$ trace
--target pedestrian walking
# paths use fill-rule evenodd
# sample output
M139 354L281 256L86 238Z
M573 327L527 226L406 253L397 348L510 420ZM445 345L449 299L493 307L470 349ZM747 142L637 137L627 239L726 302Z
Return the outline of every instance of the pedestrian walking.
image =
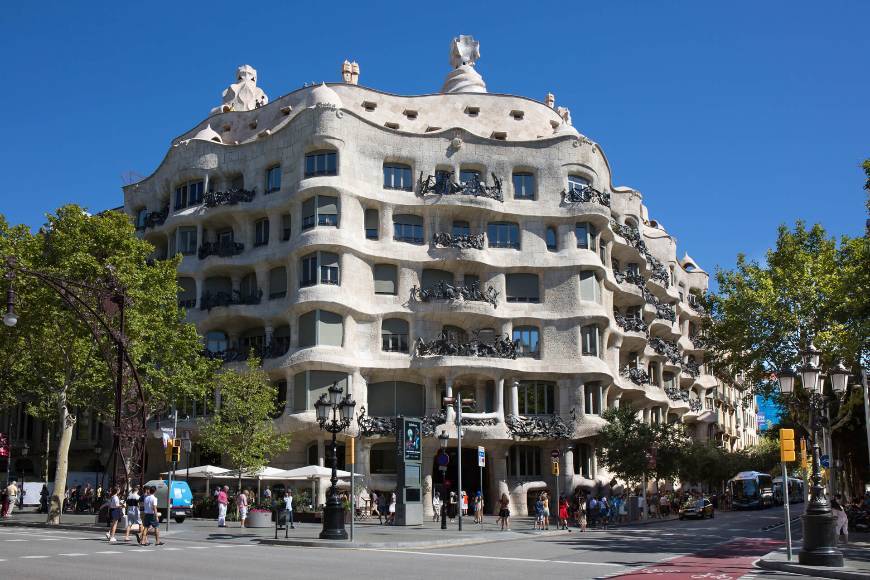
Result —
M449 496L448 507L448 513L447 515L451 523L457 517L458 511L458 503L456 493L453 491L451 491Z
M587 502L585 498L581 495L578 501L576 511L577 522L581 532L585 532L587 528Z
M7 499L7 504L4 513L4 517L11 517L14 511L18 499L19 491L16 480L14 480L6 487Z
M588 519L589 526L595 528L599 511L598 506L598 501L594 495L590 495L586 507L586 511Z
M607 529L609 521L610 511L610 506L606 496L601 498L598 502L599 516L598 520L601 522L603 529Z
M226 527L226 519L228 504L228 498L229 486L224 486L216 491L216 500L218 511L218 527Z
M286 520L285 525L289 525L290 529L295 529L293 514L293 499L292 490L288 488L285 493L284 500L284 507L286 515Z
M543 530L544 522L544 508L543 493L540 493L537 498L534 505L535 515L534 530Z
M238 512L240 523L240 528L245 528L248 510L248 495L244 490L240 490L240 491L236 498L236 504Z
M109 513L109 520L111 523L110 531L105 534L109 543L116 543L117 541L115 536L118 524L123 515L123 511L120 498L119 497L119 491L117 487L113 486L109 491L110 495L108 503Z
M432 501L433 513L433 521L439 521L442 507L442 501L440 496L440 492L436 491L435 490Z
M141 497L138 492L138 486L134 486L128 495L126 501L126 507L128 520L126 528L124 541L127 542L130 540L130 532L135 524L137 527L137 535L140 530L141 526L140 508L139 506Z
M463 490L462 492L461 490L462 508L462 514L463 516L467 516L469 506L467 493Z
M473 509L474 513L474 522L479 524L483 524L483 499L481 491L478 491L474 499Z
M548 492L543 492L542 495L544 517L543 521L544 525L544 529L549 530L549 522L551 514L550 509L550 500Z
M160 540L159 527L158 509L155 486L146 487L145 497L142 501L143 523L141 532L138 544L145 546L150 545L148 541L148 530L154 530L155 540L156 546L165 544Z
M389 506L388 507L388 525L394 525L395 521L395 515L396 509L397 497L395 493L391 493Z
M848 542L848 517L841 503L841 497L838 493L831 502L831 510L836 517L835 530L835 536L838 542L841 534L844 536L846 545Z
M570 531L568 524L568 520L569 516L568 511L568 501L563 495L559 500L558 507L559 529L568 530Z
M46 484L44 484L40 493L40 513L48 513L48 504L49 492Z
M499 522L501 531L507 530L510 531L510 521L509 498L504 492L499 500Z

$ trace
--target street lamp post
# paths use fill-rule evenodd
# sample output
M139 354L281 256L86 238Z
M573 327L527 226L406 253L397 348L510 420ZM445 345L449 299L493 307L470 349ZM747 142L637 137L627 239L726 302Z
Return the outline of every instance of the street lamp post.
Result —
M328 394L322 395L315 404L317 418L320 428L332 433L332 450L331 465L332 469L331 484L323 515L323 529L319 536L321 539L340 540L348 540L348 534L345 528L345 512L344 507L338 495L337 484L337 434L343 431L349 427L354 414L355 402L349 392L342 398L343 391L335 382L328 390Z
M462 481L462 406L474 404L474 399L463 399L460 392L454 397L443 397L443 403L446 407L455 405L455 422L457 430L457 474L458 530L463 531L462 521L463 498Z
M442 531L447 529L447 501L446 477L447 463L439 464L439 469L441 472L441 527ZM446 449L449 437L446 431L442 430L438 437L441 451L441 456L447 457Z
M819 432L824 426L827 402L822 392L822 384L820 380L819 353L811 343L806 351L802 352L802 365L799 370L802 385L808 396L808 405L810 413L810 427L812 439L812 456L811 489L809 505L803 516L803 542L799 557L800 564L815 566L843 566L843 554L836 548L836 518L833 514L821 482ZM780 389L790 406L797 406L797 401L794 397L795 379L797 375L790 369L785 369L778 374ZM848 373L841 365L831 370L829 374L834 391L838 393L844 391Z

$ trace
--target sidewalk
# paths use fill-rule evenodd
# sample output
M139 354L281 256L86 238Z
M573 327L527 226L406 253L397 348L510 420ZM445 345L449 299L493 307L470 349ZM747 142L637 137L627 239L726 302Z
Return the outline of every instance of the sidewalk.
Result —
M846 546L839 546L844 555L844 567L829 567L807 566L798 563L798 553L800 549L800 542L796 543L793 549L792 562L787 561L785 548L769 553L757 562L756 566L763 569L787 572L817 578L830 578L852 580L865 580L870 578L870 534L849 534L854 539Z

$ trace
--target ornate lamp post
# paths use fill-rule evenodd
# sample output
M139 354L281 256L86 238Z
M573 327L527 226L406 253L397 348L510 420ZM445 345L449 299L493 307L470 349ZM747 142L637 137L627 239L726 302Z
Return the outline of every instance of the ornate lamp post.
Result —
M836 547L836 518L832 513L830 505L821 482L819 432L823 428L826 421L827 401L823 393L819 363L820 352L810 343L806 351L802 352L802 364L799 370L802 386L807 395L810 414L810 426L812 438L812 466L810 503L803 516L803 544L799 556L799 562L804 565L823 566L843 566L843 555ZM790 406L796 407L800 404L794 396L796 372L786 368L778 374L780 389ZM839 394L845 390L848 373L841 364L830 371L829 375L834 391Z
M447 464L445 462L443 465L439 463L439 469L441 472L442 479L441 486L441 530L447 530L447 504L448 500L447 496L446 477ZM447 447L449 436L443 429L438 437L440 446L440 455L443 457L447 457L446 447Z
M337 434L348 428L352 420L356 403L348 392L342 399L343 390L334 383L328 390L328 394L322 395L315 404L317 420L321 428L332 434L332 450L331 465L332 469L331 484L324 509L323 520L323 529L319 536L321 539L348 540L348 534L345 528L345 514L344 506L338 495L337 486Z

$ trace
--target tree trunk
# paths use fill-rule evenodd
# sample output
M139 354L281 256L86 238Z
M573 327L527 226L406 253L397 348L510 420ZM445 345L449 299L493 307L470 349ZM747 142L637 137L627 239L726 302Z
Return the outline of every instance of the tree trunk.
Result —
M56 466L54 482L54 489L51 497L47 522L50 526L60 524L65 495L68 470L68 456L76 417L70 413L66 403L66 394L64 390L61 394L58 406L58 425L61 430L58 445L56 451Z

